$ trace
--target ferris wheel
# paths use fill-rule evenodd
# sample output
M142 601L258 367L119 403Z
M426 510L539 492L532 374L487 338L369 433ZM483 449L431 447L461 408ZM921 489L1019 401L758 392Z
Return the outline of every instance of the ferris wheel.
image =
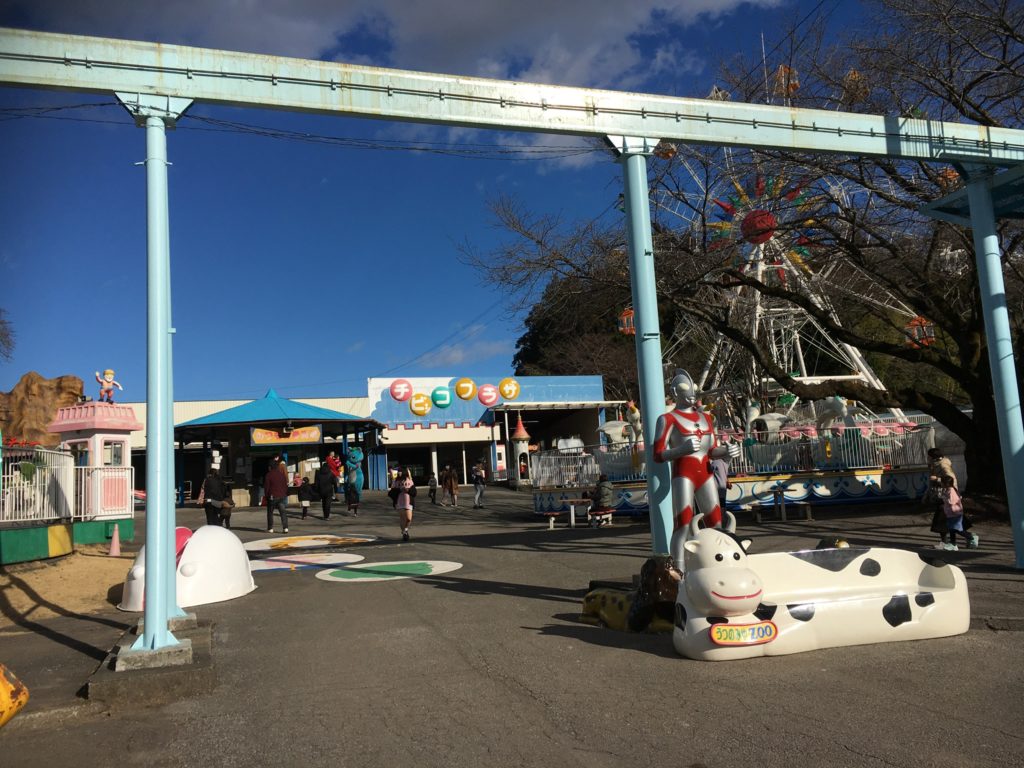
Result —
M927 325L913 312L845 259L835 258L814 225L821 217L829 215L844 189L831 179L806 180L758 171L742 181L731 174L711 188L683 162L694 183L683 193L655 188L651 196L656 216L676 217L675 226L686 226L693 235L703 237L709 253L722 253L721 268L735 270L768 286L777 286L803 295L835 325L841 324L832 300L849 296L892 317L904 317L927 344ZM799 382L811 384L842 380L857 381L876 389L886 388L858 348L835 339L816 318L793 303L741 284L724 292L730 319L763 345L777 365L787 371ZM699 324L687 323L676 328L666 348L666 360L683 344L703 350L706 360L697 382L710 396L733 392L789 415L800 406L799 401L765 376L750 355L725 337ZM900 410L891 408L891 415L902 422L905 418ZM709 199L713 213L700 212ZM737 422L740 418L735 406L729 408Z

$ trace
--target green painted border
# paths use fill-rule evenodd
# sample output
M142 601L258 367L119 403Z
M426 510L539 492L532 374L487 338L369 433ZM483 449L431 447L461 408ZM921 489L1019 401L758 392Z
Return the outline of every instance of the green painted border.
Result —
M49 525L28 527L0 529L0 565L4 565L16 563L49 558Z
M0 565L4 565L50 558L49 541L49 529L54 526L50 524L10 528L0 528ZM134 541L135 529L134 519L129 518L106 521L83 521L73 523L71 535L72 547L81 544L108 544L112 536L114 524L118 525L119 538L123 542ZM57 525L67 525L65 522Z
M132 542L134 538L134 519L130 518L95 521L80 521L74 523L73 534L73 543L78 544L104 544L109 543L113 535L113 529L116 522L118 526L119 538L121 542Z

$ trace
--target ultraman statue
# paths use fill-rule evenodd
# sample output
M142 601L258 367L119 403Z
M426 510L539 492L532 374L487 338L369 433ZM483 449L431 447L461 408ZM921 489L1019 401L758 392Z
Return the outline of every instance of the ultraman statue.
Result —
M676 404L674 409L658 418L652 456L656 462L672 462L672 488L674 529L669 550L677 567L681 567L684 541L688 527L697 507L704 515L704 522L710 527L719 527L723 519L716 485L710 464L714 458L737 458L741 452L738 444L719 445L714 429L712 417L697 407L699 394L697 386L687 372L678 368L669 386Z

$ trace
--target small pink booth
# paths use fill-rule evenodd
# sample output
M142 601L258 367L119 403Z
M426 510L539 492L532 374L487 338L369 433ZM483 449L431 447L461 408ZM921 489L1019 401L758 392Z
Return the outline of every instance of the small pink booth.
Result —
M130 434L143 428L131 406L97 402L87 402L59 409L54 420L48 427L48 432L60 434L62 448L69 450L74 458L75 467L74 498L71 506L74 523L73 538L76 543L101 543L110 539L116 523L121 540L132 540L134 536L134 471L131 465Z

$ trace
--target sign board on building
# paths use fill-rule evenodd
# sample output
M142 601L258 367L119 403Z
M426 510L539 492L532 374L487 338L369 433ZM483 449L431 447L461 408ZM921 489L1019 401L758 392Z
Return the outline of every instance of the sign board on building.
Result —
M294 429L287 433L280 432L270 429L255 427L250 427L250 445L255 446L266 446L287 445L321 443L323 439L321 424L299 427Z

